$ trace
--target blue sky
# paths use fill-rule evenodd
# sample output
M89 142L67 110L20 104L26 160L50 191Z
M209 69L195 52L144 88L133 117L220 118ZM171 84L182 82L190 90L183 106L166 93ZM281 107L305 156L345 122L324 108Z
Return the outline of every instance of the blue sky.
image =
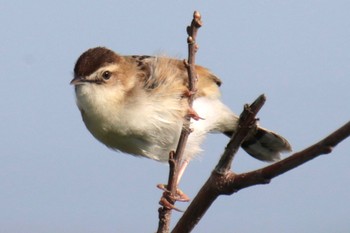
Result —
M167 182L167 166L150 160L131 157L108 149L93 138L85 128L75 104L73 88L69 84L75 62L79 55L88 48L103 45L123 54L165 54L183 59L187 56L185 28L190 22L193 11L198 10L202 13L204 25L198 36L199 50L196 63L208 67L222 79L223 101L239 114L244 104L251 102L264 92L268 99L259 116L261 125L276 131L288 138L296 152L322 138L350 119L350 39L350 3L346 1L228 1L215 2L185 1L101 1L93 2L1 1L0 6L0 66L1 70L0 115L0 188L0 232L52 233L134 232L154 232L157 226L157 211L160 193L155 184ZM268 185L251 187L229 197L220 197L193 232L349 232L350 196L350 139L337 146L332 154L320 157L274 180ZM181 187L190 197L194 196L218 160L228 139L220 135L210 135L206 141L202 156L191 163L182 180ZM239 151L234 163L234 172L249 171L266 165ZM180 217L180 213L173 213L173 223ZM185 209L187 205L180 203L178 207Z

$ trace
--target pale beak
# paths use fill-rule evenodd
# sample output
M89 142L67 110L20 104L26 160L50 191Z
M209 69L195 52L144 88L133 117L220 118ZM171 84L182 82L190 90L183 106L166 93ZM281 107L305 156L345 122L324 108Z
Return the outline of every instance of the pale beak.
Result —
M87 80L83 77L77 76L73 76L75 77L71 80L70 84L73 85L80 85L85 83L86 81Z

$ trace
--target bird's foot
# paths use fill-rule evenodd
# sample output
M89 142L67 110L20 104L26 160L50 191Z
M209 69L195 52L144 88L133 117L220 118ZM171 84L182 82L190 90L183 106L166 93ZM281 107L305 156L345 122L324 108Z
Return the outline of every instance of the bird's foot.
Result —
M192 108L189 108L188 111L187 115L197 121L200 120L204 120L204 118L200 117L196 111Z
M177 202L175 201L185 202L189 202L190 200L190 199L184 192L179 189L176 190L176 194L174 195L172 195L170 191L167 189L167 185L163 184L158 184L157 187L162 190L164 191L164 192L159 204L166 208L171 209L173 209L180 212L184 212L183 211L177 208L173 203Z
M158 184L157 187L162 190L167 194L170 195L171 199L173 199L175 201L185 202L189 202L190 200L190 199L182 190L178 189L177 188L175 196L172 196L170 192L167 188L167 185L163 184Z

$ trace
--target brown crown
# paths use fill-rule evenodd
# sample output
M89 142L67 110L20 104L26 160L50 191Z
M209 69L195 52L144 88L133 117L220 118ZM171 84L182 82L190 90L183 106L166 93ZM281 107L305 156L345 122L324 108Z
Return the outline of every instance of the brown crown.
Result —
M117 63L120 59L120 58L117 54L110 50L104 47L95 47L97 48L92 48L83 53L78 59L75 65L74 72L75 76L79 76L82 77L91 75L94 72L98 69L108 64L115 63Z

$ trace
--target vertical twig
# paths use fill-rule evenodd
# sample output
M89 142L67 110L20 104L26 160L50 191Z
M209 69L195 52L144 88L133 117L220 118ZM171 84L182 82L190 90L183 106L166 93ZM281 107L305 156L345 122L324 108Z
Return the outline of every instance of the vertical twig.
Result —
M164 205L165 202L173 206L175 202L174 197L176 196L177 188L177 182L179 178L179 170L183 162L183 153L185 149L188 137L190 133L189 129L191 117L187 116L183 126L177 148L175 154L170 153L169 160L169 176L168 181L167 188L169 192L164 192L160 202L164 206L159 209L159 216L158 233L169 232L170 230L170 225L171 213L172 209ZM190 26L187 27L187 32L188 36L187 40L188 46L188 60L186 64L189 79L188 84L189 93L190 93L188 100L190 109L192 108L192 104L195 96L196 88L197 75L195 69L195 55L198 49L198 45L196 43L196 38L198 30L202 25L200 12L195 11L193 15L193 19Z

